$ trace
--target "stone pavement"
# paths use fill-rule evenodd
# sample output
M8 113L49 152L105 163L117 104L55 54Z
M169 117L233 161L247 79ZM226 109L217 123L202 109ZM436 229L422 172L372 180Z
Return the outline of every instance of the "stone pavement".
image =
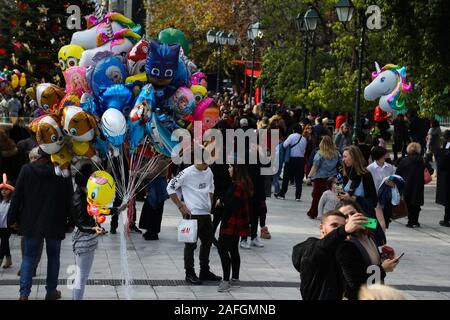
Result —
M219 299L223 300L274 299L281 300L300 299L299 284L299 275L291 264L291 251L293 246L311 236L318 236L319 220L309 220L306 215L311 199L311 187L304 187L302 203L293 201L292 186L285 200L267 199L268 211L267 224L272 235L272 240L263 240L264 248L241 249L241 279L244 285L227 293L217 293L217 284L211 283L201 286L190 286L184 281L183 258L183 244L176 242L176 228L181 216L169 200L166 204L159 241L145 241L140 234L132 233L127 243L129 267L134 284L129 291L133 299ZM438 222L443 217L443 207L434 204L435 186L433 181L426 189L426 201L420 217L421 229L409 229L405 227L406 219L395 221L388 231L388 242L398 253L406 252L395 272L387 275L386 283L404 290L409 299L450 299L450 228L439 227ZM107 234L101 237L90 278L85 294L85 299L125 299L126 295L120 281L121 277L120 258L120 235ZM13 266L9 269L0 269L0 299L17 299L19 286L17 272L20 265L20 239L16 236L11 237ZM71 235L62 242L59 290L63 292L63 299L71 299L71 290L66 287L67 279L71 277L70 266L74 264L74 256L71 249ZM44 253L37 274L30 299L43 299L45 294L46 257ZM211 269L218 274L222 273L217 249L213 247L211 251ZM138 213L143 204L138 203ZM195 262L198 269L198 254ZM105 222L105 226L109 231L109 224Z

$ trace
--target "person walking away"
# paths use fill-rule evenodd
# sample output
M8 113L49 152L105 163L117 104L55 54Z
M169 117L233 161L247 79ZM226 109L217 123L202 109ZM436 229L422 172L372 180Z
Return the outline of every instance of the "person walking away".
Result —
M424 161L421 155L421 147L419 143L413 142L408 145L407 150L407 157L401 160L396 170L396 174L401 176L404 180L405 184L403 196L408 208L408 222L406 226L410 228L416 228L420 227L419 218L421 207L424 203L424 170L427 169L432 176L434 170L429 164Z
M428 132L426 140L427 140L426 161L430 163L433 159L433 155L436 159L436 155L439 151L441 147L441 138L442 134L439 121L435 120L434 120L432 121L431 122L431 127Z
M0 214L0 266L3 264L4 269L10 268L12 265L12 261L11 257L9 239L12 231L8 227L7 220L7 216L10 205L11 198L14 188L7 179L7 177L4 173L3 178L3 183L0 184L1 191ZM5 264L2 263L5 258Z
M295 197L296 201L300 201L302 192L302 183L304 175L304 158L305 152L307 145L307 141L302 135L301 126L297 124L296 128L296 132L288 136L288 138L283 142L283 146L285 149L290 148L289 160L285 167L286 172L283 176L282 188L279 194L275 194L276 198L284 199L287 191L290 177L295 177L295 188L296 186Z
M73 285L72 300L83 300L85 288L91 269L94 259L96 249L98 245L98 241L97 237L103 232L103 228L98 225L93 217L88 214L87 207L87 185L89 177L94 171L91 164L85 164L80 169L75 176L76 189L73 196L73 216L76 228L72 238L72 247L75 257L76 269L75 279Z
M381 256L374 239L368 230L364 228L354 231L347 240L340 244L336 250L336 260L343 274L344 284L344 297L350 300L357 300L360 288L367 282L372 273L367 271L369 267L378 267L380 278L375 280L383 283L387 273L394 271L399 262L400 256L393 259L387 259L382 261ZM349 217L355 214L364 214L358 204L354 202L344 202L338 209L340 212Z
M240 269L239 240L240 237L245 238L250 235L249 225L250 221L250 200L253 190L253 185L248 173L245 165L229 165L229 173L233 182L232 186L224 196L217 200L216 206L223 207L223 214L221 223L218 249L221 261L223 272L223 281L219 284L218 291L223 292L229 291L234 286L240 286L239 273ZM232 270L232 276L230 282L230 274Z
M352 138L349 123L345 123L340 126L339 131L336 136L335 139L335 144L337 148L341 155L343 152L345 147L350 146L352 143Z
M395 170L393 166L385 161L385 157L387 153L386 149L377 146L372 149L371 153L372 159L375 161L369 165L367 169L372 175L377 193L382 184L384 179L395 174ZM384 230L388 228L389 226L392 214L392 206L389 200L384 204L384 208L378 203L375 209L377 218L381 225ZM395 183L389 180L385 180L385 184L392 188L395 186Z
M210 271L209 262L210 249L212 244L213 235L212 230L212 223L210 215L214 190L213 174L207 164L203 163L199 163L190 166L182 171L168 183L167 191L171 199L177 207L184 219L196 219L198 223L198 236L201 240L200 253L200 278L197 277L194 267L194 252L197 246L197 243L185 243L184 256L184 264L186 275L186 281L195 285L200 285L203 280L220 281L221 277L217 276ZM183 193L184 203L179 199L177 193L178 189Z
M318 217L320 220L325 212L331 211L339 204L340 200L338 197L338 192L337 181L336 177L330 177L327 181L327 189L322 195L319 201L317 212L318 212Z
M13 93L13 94L9 100L8 99L7 106L6 106L9 113L9 117L11 118L11 122L13 125L17 122L19 115L19 111L21 110L22 106L20 101L16 93Z
M346 239L348 235L358 230L364 229L361 225L367 222L367 218L361 213L352 215L346 222L346 216L338 210L333 210L325 213L322 217L320 227L320 239L313 237L309 238L305 241L294 246L292 254L292 259L294 267L300 272L300 291L303 300L341 300L343 295L342 273L336 261L335 254L337 249Z
M56 176L50 156L39 149L41 158L35 162L23 166L18 177L8 213L8 225L18 229L18 233L24 237L24 255L21 267L20 288L20 300L28 300L32 285L32 276L40 242L44 239L46 243L47 259L48 257L46 288L46 300L55 300L61 298L61 292L57 290L60 262L61 241L65 238L66 223L71 220L73 187L71 179Z
M312 202L307 214L309 218L314 219L318 216L318 205L322 194L326 191L327 181L330 177L336 176L337 172L336 168L339 161L339 154L330 136L324 136L319 145L319 150L314 157L313 166L307 177L307 183L312 180L313 182Z
M401 152L401 156L402 158L406 156L406 148L408 144L409 140L408 133L408 123L403 114L399 114L393 122L394 128L394 142L393 147L394 161L397 161L398 157L398 152Z
M440 225L446 227L450 227L450 130L446 130L443 135L444 139L443 150L439 154L437 163L438 167L437 178L436 203L438 203L445 206L445 211L443 220L439 222Z

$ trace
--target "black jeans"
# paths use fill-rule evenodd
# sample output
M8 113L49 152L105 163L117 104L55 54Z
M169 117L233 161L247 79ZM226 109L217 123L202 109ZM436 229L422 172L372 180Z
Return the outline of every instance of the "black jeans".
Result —
M383 209L383 214L385 222L386 228L388 228L391 221L392 213L392 205L390 201L387 201Z
M421 210L421 206L419 205L412 205L407 203L408 211L408 224L413 225L418 224L419 216Z
M118 221L119 215L117 214L115 214L111 216L111 229L112 229L116 230L118 227ZM133 217L133 221L129 224L131 225L135 224L136 220L136 207L134 202L133 204L133 208L134 212ZM126 212L125 212L121 214L126 214ZM117 205L120 206L120 205L121 204Z
M220 234L219 238L219 242L218 251L220 256L223 272L223 281L230 281L230 273L232 269L232 279L239 279L240 260L239 249L239 236L233 236Z
M201 241L199 257L200 263L200 272L205 272L209 271L209 258L213 237L212 223L211 219L211 215L191 215L192 219L196 219L198 224L198 237ZM194 265L194 252L197 247L197 243L185 243L184 254L184 263L185 269L187 274L195 272Z
M266 206L265 200L262 200L252 199L250 208L251 212L250 219L250 224L251 238L252 240L256 238L257 237L258 225L258 221L259 219L259 224L261 228L265 226L266 224L267 207Z
M403 158L406 156L407 152L406 153L407 146L407 142L397 141L395 141L393 145L393 148L394 160L397 160L398 156L397 157L398 152L401 152L401 157Z
M301 199L302 191L302 184L304 176L304 157L291 157L288 164L284 166L287 171L284 175L283 179L282 188L279 195L284 197L288 189L288 184L291 177L294 177L296 190L295 195L295 199ZM286 175L287 172L287 177Z
M5 257L9 257L11 256L10 251L9 239L11 234L9 229L7 228L0 228L0 260L1 260Z

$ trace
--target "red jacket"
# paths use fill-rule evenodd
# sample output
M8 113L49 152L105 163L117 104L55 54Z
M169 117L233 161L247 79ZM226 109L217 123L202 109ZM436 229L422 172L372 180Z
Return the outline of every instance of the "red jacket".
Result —
M377 122L386 122L388 119L388 113L384 111L378 106L375 108L374 115L374 121Z
M250 194L243 190L241 183L233 183L233 185L224 197L221 199L224 206L224 212L221 223L220 233L225 235L245 237L250 236L250 230L249 226L250 222Z

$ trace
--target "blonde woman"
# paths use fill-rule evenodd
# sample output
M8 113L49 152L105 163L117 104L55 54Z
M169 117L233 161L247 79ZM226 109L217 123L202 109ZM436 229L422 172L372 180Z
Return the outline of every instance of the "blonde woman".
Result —
M327 189L327 181L329 178L337 175L337 171L336 169L337 165L340 160L339 154L334 143L333 144L332 138L325 135L319 145L319 150L314 157L313 165L307 177L307 184L312 180L313 184L312 201L311 206L307 214L312 219L316 219L318 212L318 206L321 196Z
M366 285L362 286L359 292L359 300L406 300L405 295L401 291L385 285L379 284L373 284L375 285L366 286Z

